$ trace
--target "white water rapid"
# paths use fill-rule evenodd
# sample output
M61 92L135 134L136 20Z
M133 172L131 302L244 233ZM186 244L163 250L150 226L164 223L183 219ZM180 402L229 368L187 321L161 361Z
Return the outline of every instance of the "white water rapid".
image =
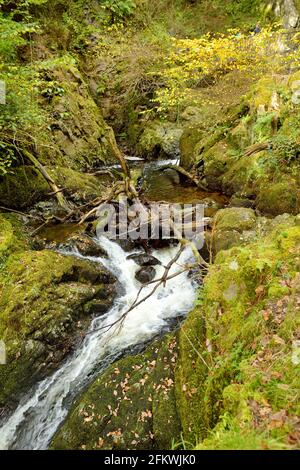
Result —
M54 434L66 417L70 406L78 394L94 375L100 371L128 348L148 342L167 327L170 320L187 313L192 308L195 298L195 290L192 283L186 272L168 281L165 287L160 286L153 296L129 313L121 329L118 325L109 331L98 329L106 325L110 325L122 315L135 300L140 287L139 283L134 279L137 266L134 261L127 259L128 254L123 251L119 245L103 237L98 243L105 249L109 256L105 258L92 259L102 263L115 275L122 287L122 292L109 312L105 315L93 320L88 334L79 348L53 375L39 383L23 400L17 409L7 420L0 429L0 449L20 449L32 450L47 449ZM154 252L154 256L162 262L162 266L157 266L157 278L161 277L165 266L176 254L178 247L174 247ZM182 269L177 264L184 264L192 255L187 248L182 254L176 265L172 267L171 274ZM141 299L145 296L152 286L144 289Z

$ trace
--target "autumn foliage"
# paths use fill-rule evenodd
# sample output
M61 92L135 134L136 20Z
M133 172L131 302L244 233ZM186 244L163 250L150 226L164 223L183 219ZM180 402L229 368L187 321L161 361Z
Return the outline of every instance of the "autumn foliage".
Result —
M263 73L279 71L287 62L287 58L285 49L286 39L282 31L283 30L263 29L259 34L250 33L242 33L237 30L231 30L224 34L214 34L208 33L200 38L192 39L179 39L173 38L169 55L165 63L165 67L160 73L166 86L158 90L155 99L158 104L158 111L163 113L172 107L179 106L188 96L192 89L209 86L218 80L223 75L234 70L242 71L247 76L259 77ZM282 55L278 53L282 47ZM289 54L289 59L293 58Z

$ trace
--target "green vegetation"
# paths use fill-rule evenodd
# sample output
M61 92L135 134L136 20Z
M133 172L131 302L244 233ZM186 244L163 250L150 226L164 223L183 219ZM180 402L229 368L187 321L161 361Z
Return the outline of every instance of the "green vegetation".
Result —
M119 360L100 376L76 402L65 423L53 440L52 449L162 449L172 447L206 449L291 449L299 447L298 425L299 419L299 347L297 337L299 326L299 259L300 236L299 217L279 218L265 228L267 234L244 247L236 247L219 253L205 280L204 288L199 291L198 305L175 336L167 336L164 340L154 344L143 354Z
M299 386L298 382L299 366L296 337L299 326L299 307L297 303L299 288L299 256L300 230L298 225L286 229L287 224L282 222L267 237L245 247L220 252L205 281L204 289L199 300L199 305L187 320L180 333L180 354L178 367L176 371L178 406L182 420L185 440L189 442L204 440L197 448L202 449L288 449L300 445L294 423L298 420L299 408ZM192 407L193 413L188 412Z
M177 354L177 338L170 334L164 340L156 342L142 354L122 359L111 366L97 379L77 401L63 427L59 430L52 443L52 449L75 449L82 450L117 449L163 449L171 447L172 441L180 439L180 425L177 414L174 390L174 367Z
M31 251L28 238L24 233L24 227L17 217L0 215L0 222L0 336L6 343L8 364L0 369L0 407L14 405L22 392L27 391L30 386L54 370L70 350L81 332L90 324L91 317L85 313L84 306L93 298L101 298L103 286L108 293L108 299L112 300L112 291L108 284L114 282L106 271L98 266L47 250L39 251Z
M13 408L28 387L57 369L90 323L92 308L107 296L106 308L112 300L113 282L103 267L45 249L46 239L32 239L44 225L63 223L80 219L84 213L89 217L100 199L111 194L112 185L131 191L128 175L100 168L115 163L120 151L147 159L180 158L182 190L192 181L196 186L194 199L209 198L214 191L229 205L217 212L206 235L204 254L209 261L195 307L179 330L155 342L140 354L125 356L102 372L74 403L67 419L52 441L53 449L300 449L299 353L300 191L300 73L299 32L282 28L289 14L281 1L281 19L275 1L253 0L14 0L0 0L0 80L6 84L6 104L0 104L0 315L0 337L7 345L8 365L0 368L0 408ZM93 223L86 223L81 230L93 231ZM137 168L133 181L141 174ZM179 184L177 172L173 185Z

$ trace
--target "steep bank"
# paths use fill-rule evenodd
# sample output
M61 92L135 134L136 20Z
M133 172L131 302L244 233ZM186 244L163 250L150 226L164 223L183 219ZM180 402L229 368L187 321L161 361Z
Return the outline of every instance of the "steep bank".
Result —
M180 157L182 167L190 173L194 180L211 192L223 192L230 198L230 207L217 212L206 238L206 256L211 263L196 306L181 329L137 356L124 358L109 368L78 398L52 444L55 449L119 449L187 447L203 449L218 448L299 449L299 321L299 184L299 65L292 53L290 35L298 23L297 13L289 8L294 2L241 2L140 2L136 10L131 2L117 2L121 9L101 8L98 2L31 1L31 14L42 29L22 31L5 70L14 104L2 118L0 149L5 158L0 183L1 203L7 207L26 210L39 201L47 201L33 211L52 213L48 183L25 157L24 150L29 150L41 161L71 203L84 203L104 194L112 179L82 173L115 161L108 124L114 127L119 143L125 151L151 159ZM33 251L18 219L4 215L1 224L1 295L0 334L8 343L8 367L1 367L1 405L15 407L20 397L30 386L67 363L78 339L77 331L84 332L90 323L90 300L112 302L111 281L103 268L46 250ZM279 39L274 60L262 55L266 69L236 53L236 43L245 52L273 37ZM202 40L220 53L226 67L220 70L205 54L203 61L205 73L188 69L190 63L199 62L197 49ZM258 19L267 30L276 13L284 15L285 26L293 28L288 33L275 30L252 34ZM44 430L21 421L20 442L27 447L26 429L34 429L43 437ZM174 171L170 188L175 193L181 177ZM224 37L216 35L233 25L239 30ZM18 102L20 76L22 94L36 99ZM35 403L34 424L45 411ZM277 59L288 63L278 70ZM13 19L11 26L20 26L20 20ZM72 401L76 396L75 389L67 398ZM213 31L213 35L203 38L206 31ZM175 311L182 304L176 298ZM18 145L10 148L15 136Z
M65 418L74 399L90 381L110 364L125 353L140 349L158 335L170 328L176 319L186 315L192 307L195 299L195 291L192 281L185 272L171 278L165 287L161 284L153 294L134 309L122 320L122 316L140 294L140 283L136 281L135 274L138 266L119 245L102 237L98 242L109 254L108 258L94 258L95 263L100 266L104 264L119 280L119 296L105 316L97 301L93 320L86 336L83 341L74 352L53 375L41 382L24 397L17 409L1 426L0 445L1 449L47 449L53 435ZM162 264L155 267L158 278L163 275L164 268L179 250L175 246L153 253ZM187 263L193 253L187 248L178 259L180 264ZM151 292L152 288L149 284L143 291L145 296ZM176 272L176 266L171 267L170 276ZM76 251L70 254L76 257Z
M0 216L1 233L0 240L0 282L1 292L0 305L1 310L0 335L6 346L6 365L2 365L0 371L0 408L15 407L21 398L30 388L34 384L57 369L68 355L77 345L92 321L93 313L90 304L94 300L102 304L103 313L110 308L114 297L114 278L105 268L88 261L84 261L69 257L48 250L36 251L31 250L25 227L17 216Z
M51 445L56 449L165 449L185 446L200 449L291 449L299 447L299 388L297 384L299 372L299 258L300 238L299 217L280 217L266 227L267 234L253 243L219 253L205 280L204 288L200 290L197 305L177 334L151 346L146 352L138 356L121 359L96 380L77 401Z

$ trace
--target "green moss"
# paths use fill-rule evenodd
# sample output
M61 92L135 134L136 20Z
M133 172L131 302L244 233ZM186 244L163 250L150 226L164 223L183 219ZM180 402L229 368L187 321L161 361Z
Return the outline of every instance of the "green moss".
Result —
M35 203L49 198L50 188L46 181L36 169L32 167L23 166L15 169L14 173L1 178L0 183L0 196L2 203L6 206L11 208L30 207ZM68 168L56 166L57 167L48 167L47 170L57 184L64 189L65 194L77 200L89 200L101 195L104 188L103 180L96 177L87 175Z
M60 166L67 166L75 170L84 167L92 167L115 160L112 153L109 142L106 137L107 127L104 122L101 112L89 92L88 86L77 67L74 59L67 55L57 59L40 62L39 67L40 73L57 86L62 93L56 93L50 88L46 88L47 101L45 105L47 112L52 116L52 122L50 128L51 133L48 137L59 154L47 151L47 147L41 148L41 161L48 165L60 162Z
M5 261L8 257L11 254L28 248L29 244L27 233L18 216L11 214L0 214L0 267L2 268Z
M299 327L299 306L297 302L299 291L299 266L300 230L294 218L294 225L278 223L266 237L244 247L238 247L219 253L205 280L196 309L189 317L180 333L180 354L176 371L176 381L177 401L183 426L183 437L186 442L197 443L197 449L286 449L299 447L299 438L293 427L299 412L299 382L298 378L300 363L297 343L294 339ZM289 438L292 433L294 441Z
M222 185L222 177L226 172L230 163L230 158L227 153L228 149L228 145L226 141L222 140L221 141L212 146L208 151L203 154L197 164L201 168L201 172L205 180L205 181L209 188L219 191Z
M255 213L252 209L242 208L233 208L229 209L225 209L218 211L214 221L216 229L221 230L236 230L241 232L245 230L249 230L254 228L256 224L256 218Z
M234 246L247 244L255 239L257 235L257 219L255 213L252 209L242 208L229 208L218 211L214 219L214 222L211 240L213 251L215 254L222 250L226 250Z
M205 379L209 373L211 365L211 358L205 346L206 333L204 316L200 315L197 307L189 316L187 320L180 330L179 335L179 348L180 353L178 359L175 373L176 395L177 408L182 426L184 440L193 444L205 436L210 424L204 407L205 385Z
M182 129L175 124L168 122L155 121L145 127L143 132L140 137L137 147L138 153L145 155L156 158L159 157L163 158L164 157L174 158L179 156L179 144L182 133Z
M275 184L267 183L262 187L259 192L257 204L259 209L263 212L272 215L287 213L297 215L300 209L300 192L295 181L291 180L285 179L285 181L279 182Z
M253 114L257 113L258 110L262 107L267 110L270 105L272 99L273 93L277 92L278 82L278 78L275 78L267 76L259 80L257 84L253 86L250 94L249 95L250 109Z
M110 278L105 271L95 265L49 251L35 252L14 250L7 260L5 265L0 274L0 286L1 290L0 305L0 338L5 342L7 354L7 364L0 369L0 406L12 404L17 401L21 393L28 389L33 383L53 370L61 362L68 352L82 328L86 328L91 319L84 313L84 305L96 296L105 283L107 291L111 293L108 283ZM82 320L82 324L77 324L78 320Z
M196 128L189 128L185 129L181 138L180 143L180 165L184 168L188 170L192 168L195 163L196 155L196 144L203 139L203 130Z
M72 409L66 421L54 438L52 445L52 449L86 449L90 450L103 449L165 449L171 447L172 439L178 440L180 436L180 424L178 420L174 392L174 364L177 352L176 338L170 334L164 339L155 343L143 353L136 356L130 356L120 360L108 368L78 399Z

